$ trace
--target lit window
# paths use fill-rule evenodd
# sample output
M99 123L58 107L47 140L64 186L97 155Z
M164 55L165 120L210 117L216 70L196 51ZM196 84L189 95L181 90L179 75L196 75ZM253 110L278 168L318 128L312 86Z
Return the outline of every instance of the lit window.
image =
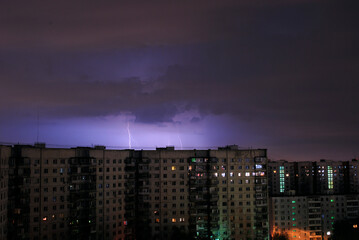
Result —
M246 172L245 175L246 176L250 176L250 172Z
M176 222L176 218L172 218L172 222L175 223Z
M223 178L224 177L227 175L224 173L221 174Z
M233 172L230 172L230 177L233 177Z
M41 220L46 221L47 219L47 217L43 217L43 219Z
M328 173L328 189L333 189L333 171L331 166L329 166L327 167Z
M172 171L176 170L176 168L177 167L173 166L171 167Z
M279 177L280 183L280 192L283 193L285 189L285 185L284 172L284 166L280 166L279 169L280 179Z
M241 173L238 173L239 178L241 175Z

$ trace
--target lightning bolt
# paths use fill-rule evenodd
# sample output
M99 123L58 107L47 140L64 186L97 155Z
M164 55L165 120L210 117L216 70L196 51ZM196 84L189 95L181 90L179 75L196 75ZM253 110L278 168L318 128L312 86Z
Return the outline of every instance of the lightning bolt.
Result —
M178 138L181 146L181 150L183 150L182 140L181 139L179 135L178 134Z
M132 138L130 130L130 126L129 122L127 122L127 126L128 138L129 149L133 148L132 147Z

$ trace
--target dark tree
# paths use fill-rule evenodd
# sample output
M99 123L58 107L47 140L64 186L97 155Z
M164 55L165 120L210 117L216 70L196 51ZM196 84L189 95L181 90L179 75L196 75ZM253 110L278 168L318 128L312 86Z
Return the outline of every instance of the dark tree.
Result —
M289 240L288 234L286 233L275 233L272 238L272 240Z
M348 220L336 221L334 224L334 229L333 233L332 240L342 240L355 239L359 239L359 219L351 219L353 220Z

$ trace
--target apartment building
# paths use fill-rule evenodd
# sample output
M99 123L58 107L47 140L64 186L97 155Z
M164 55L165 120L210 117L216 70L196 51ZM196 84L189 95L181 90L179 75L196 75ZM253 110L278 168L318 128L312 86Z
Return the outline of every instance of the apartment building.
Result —
M7 232L5 227L6 221L0 222L0 228L4 226L3 236L7 235L8 239L146 239L173 239L179 236L198 239L265 239L269 238L266 149L239 149L235 146L206 150L176 150L172 147L160 148L153 150L108 150L104 147L63 149L55 148L46 148L43 143L33 146L16 145L11 147L0 146L1 168L4 172L4 193L8 194L1 201L8 206L3 212L8 218Z
M358 176L359 163L357 160L347 161L341 161L321 160L318 162L290 162L282 160L280 161L269 161L268 166L268 185L270 196L285 196L294 194L299 195L328 194L343 194L358 193L359 189L359 174Z
M352 195L322 195L300 196L271 197L269 206L270 210L270 228L272 234L276 232L283 233L288 233L289 239L318 240L329 240L333 234L335 221L347 219L356 219L359 215L359 195L356 194Z
M11 148L6 146L0 146L0 239L6 239L7 235L7 220L8 206L7 208L8 202L8 175L9 167L8 163L11 153Z

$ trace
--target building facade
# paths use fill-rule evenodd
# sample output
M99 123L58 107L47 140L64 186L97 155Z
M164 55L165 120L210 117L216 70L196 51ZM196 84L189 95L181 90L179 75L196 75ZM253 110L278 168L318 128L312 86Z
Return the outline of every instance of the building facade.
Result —
M338 194L354 194L359 193L359 174L358 176L359 163L357 160L347 161L341 161L321 160L318 162L290 162L282 160L280 161L269 161L268 166L268 184L269 192L271 196L305 195Z
M273 197L270 200L270 226L272 235L276 232L281 233L287 233L290 239L323 240L329 240L333 234L334 225L337 220L357 219L359 215L359 195L355 194L353 195L325 195L295 196Z
M6 239L7 235L7 224L8 220L7 216L8 212L8 186L9 170L9 166L8 162L11 155L11 147L5 146L0 146L0 239Z
M332 237L333 231L333 227L336 221L355 219L359 218L358 203L359 196L358 173L358 160L346 161L339 161L321 160L318 162L290 162L282 160L280 161L269 161L268 166L268 184L270 200L269 208L270 228L271 234L278 233L286 233L291 240L299 239L314 240L324 239L328 240Z
M181 237L187 239L269 239L268 207L267 170L266 149L239 149L235 145L213 150L176 150L172 147L160 148L153 150L108 150L104 147L63 149L47 148L42 143L31 146L16 145L0 147L1 168L4 198L0 200L7 207L0 212L6 220L0 222L1 233L9 239L153 239L177 239Z

